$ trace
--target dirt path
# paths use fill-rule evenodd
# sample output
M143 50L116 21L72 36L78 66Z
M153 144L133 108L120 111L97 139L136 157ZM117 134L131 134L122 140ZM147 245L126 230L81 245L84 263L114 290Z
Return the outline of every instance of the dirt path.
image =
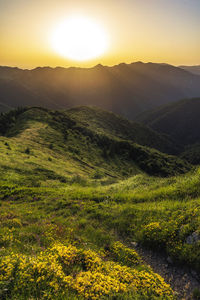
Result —
M150 250L144 249L138 246L136 249L137 251L143 259L146 264L151 266L152 269L163 277L167 283L169 283L176 294L178 299L185 299L189 300L193 299L192 296L194 289L197 288L200 290L200 282L197 278L197 274L193 271L193 275L190 270L186 268L173 265L164 255L154 252Z

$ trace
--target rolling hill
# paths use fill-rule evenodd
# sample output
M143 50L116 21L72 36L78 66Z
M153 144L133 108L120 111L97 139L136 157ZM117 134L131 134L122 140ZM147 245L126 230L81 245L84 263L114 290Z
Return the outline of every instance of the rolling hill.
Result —
M199 119L200 113L200 98L196 98L192 99L188 99L177 102L177 103L162 107L156 110L142 115L138 117L138 121L139 121L159 132L166 134L172 138L173 140L177 142L183 146L192 145L200 142L200 117Z
M92 68L53 68L47 67L30 70L23 70L16 68L0 67L0 109L4 111L21 106L41 106L52 109L64 109L79 105L89 105L98 106L104 109L109 110L124 116L130 119L134 119L136 115L153 108L188 97L198 97L200 94L200 76L195 75L180 68L165 64L145 63L137 62L130 64L121 64L111 67L99 65Z
M92 178L99 177L106 180L125 177L143 172L154 175L160 176L167 176L186 172L191 168L190 165L174 156L160 152L159 150L166 152L172 152L176 150L172 145L171 141L165 137L142 125L136 123L132 123L114 114L92 107L80 107L64 111L55 111L39 108L23 108L3 114L0 118L1 148L1 179L12 178L13 182L27 182L28 185L35 185L39 184L39 179L42 173L43 177L42 184L60 181L69 182L78 179L78 177Z
M103 299L118 300L145 300L158 299L175 300L199 296L200 248L199 220L200 210L199 202L200 192L200 169L175 156L163 153L177 151L176 147L168 137L145 126L125 119L113 113L91 106L80 106L58 111L39 107L19 108L0 115L0 253L0 299L26 299L99 300ZM145 260L145 256L140 254L142 249L151 249L159 260L154 261L157 265L157 272ZM177 271L171 275L171 268Z
M156 149L162 152L170 154L176 154L180 147L173 142L164 134L160 134L145 126L139 123L132 122L120 116L115 114L108 111L103 110L97 107L87 106L81 106L66 110L66 114L75 121L85 127L100 135L104 135L112 139L117 139L115 138L131 141L140 145L145 146Z

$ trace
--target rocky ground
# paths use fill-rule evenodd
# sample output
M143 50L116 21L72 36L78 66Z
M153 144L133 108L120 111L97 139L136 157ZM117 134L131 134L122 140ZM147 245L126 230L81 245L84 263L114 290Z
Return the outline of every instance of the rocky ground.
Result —
M145 249L137 245L132 246L137 249L138 252L143 259L146 264L150 265L155 272L159 274L164 278L167 283L169 283L177 296L177 299L186 300L196 299L200 299L200 281L196 272L188 269L188 268L178 266L173 264L172 260L164 255L165 254L156 253L148 249ZM196 297L193 297L194 290L199 290L199 295L196 295Z

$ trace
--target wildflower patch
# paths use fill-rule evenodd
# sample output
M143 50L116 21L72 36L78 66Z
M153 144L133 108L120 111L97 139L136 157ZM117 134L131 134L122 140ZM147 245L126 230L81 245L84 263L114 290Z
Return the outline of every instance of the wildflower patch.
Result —
M89 249L85 250L79 249L72 245L55 244L54 246L42 252L35 256L29 256L11 253L9 256L1 257L0 262L0 287L3 287L1 294L2 297L12 299L13 295L19 295L25 299L32 297L39 299L52 299L58 297L64 297L71 292L81 297L92 300L109 298L110 300L118 295L126 295L131 293L135 295L154 297L162 297L162 299L173 299L173 294L169 285L165 283L162 277L150 271L140 271L136 269L120 265L116 262L103 260L97 253ZM119 243L115 245L116 253L124 246ZM128 260L132 257L129 252ZM136 253L133 257L137 258Z

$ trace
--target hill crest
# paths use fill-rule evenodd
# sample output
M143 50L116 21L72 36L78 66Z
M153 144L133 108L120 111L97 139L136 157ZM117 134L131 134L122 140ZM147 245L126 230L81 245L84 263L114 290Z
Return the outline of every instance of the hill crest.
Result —
M112 178L122 178L141 173L145 173L157 176L169 176L186 172L192 167L189 164L174 156L166 154L152 148L170 147L170 142L162 136L147 128L131 122L108 112L103 111L98 108L84 107L80 107L65 111L53 111L36 107L21 109L4 114L0 118L0 130L1 134L0 141L3 153L1 167L3 176L7 176L11 172L16 172L20 178L26 175L23 180L27 181L31 180L32 184L42 174L46 180L55 178L64 181L70 181L74 175L88 177L92 179L92 176L107 179ZM110 124L116 124L116 119L120 124L110 130ZM104 121L104 127L100 125ZM93 121L90 119L93 115Z

